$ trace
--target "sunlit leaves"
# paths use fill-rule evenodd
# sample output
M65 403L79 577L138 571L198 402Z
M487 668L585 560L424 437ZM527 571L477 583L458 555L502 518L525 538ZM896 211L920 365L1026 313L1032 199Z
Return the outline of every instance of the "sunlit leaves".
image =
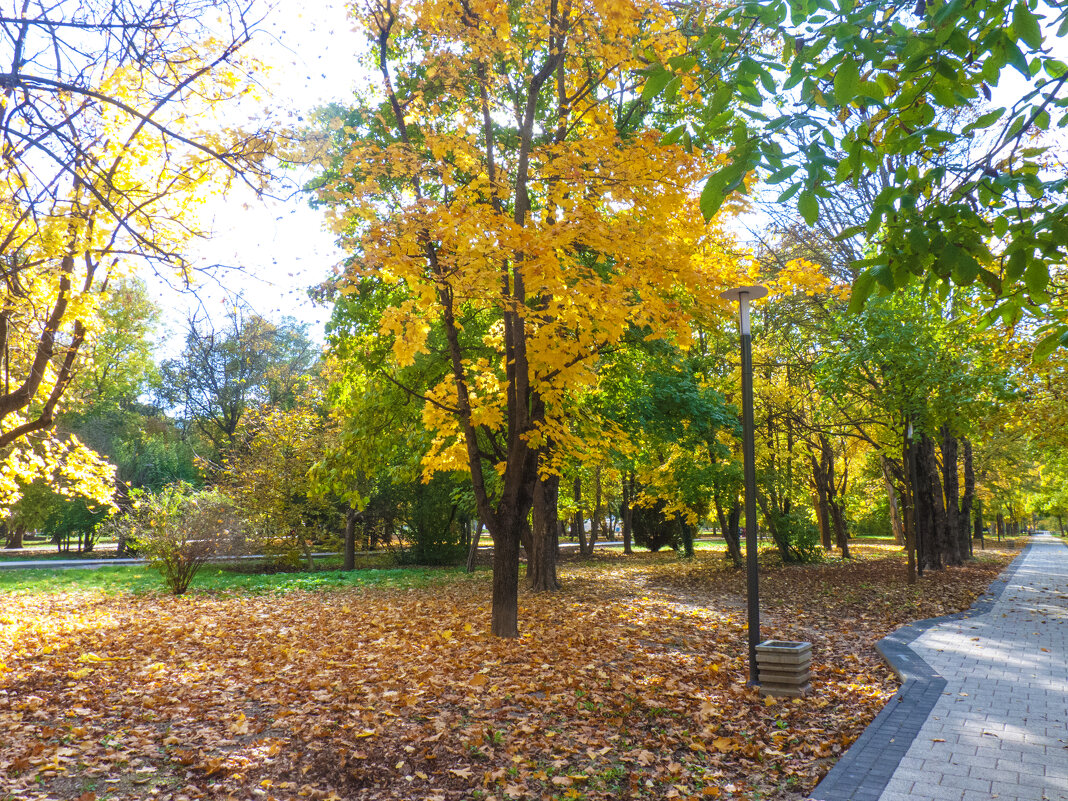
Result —
M354 256L333 286L341 298L371 285L390 302L376 314L375 326L390 351L371 345L367 364L424 402L422 421L434 436L422 459L426 473L467 469L478 494L483 467L493 483L517 494L535 478L528 451L537 451L544 472L559 471L564 454L578 452L596 428L574 420L574 397L598 384L598 357L637 332L685 343L693 318L713 307L715 292L741 271L725 232L703 219L724 197L698 194L696 183L710 156L694 152L685 130L669 145L648 111L657 83L670 103L680 102L700 91L694 79L653 68L646 76L655 86L642 89L637 74L654 58L670 59L672 69L685 74L696 66L669 10L654 2L625 5L597 0L560 15L560 6L544 1L508 9L493 3L418 2L405 7L386 28L386 18L360 6L356 13L371 32L381 81L329 135L334 150L319 195L332 214L339 241ZM487 491L479 510L488 527L495 527ZM741 169L722 188L729 195L748 175Z
M731 142L731 165L713 173L705 187L710 198L732 181L736 171L759 169L781 190L780 202L795 202L804 221L814 225L820 213L819 199L843 185L863 183L875 174L888 183L871 207L866 232L870 254L852 267L860 274L852 299L859 309L877 283L895 290L915 280L967 286L980 281L998 301L998 315L1016 320L1023 312L1059 318L1062 312L1046 293L1048 281L1068 254L1063 240L1047 234L1066 223L1065 171L1048 148L1055 142L1045 133L1068 122L1068 82L1056 47L1068 29L1065 9L1028 2L932 3L879 9L847 0L826 4L790 3L788 31L782 27L788 4L771 0L741 4L702 17L701 33L690 40L706 82L718 88L693 109L694 120L713 115L722 140ZM649 70L648 90L667 85L673 62L665 61ZM913 234L929 226L931 247L916 249ZM1014 269L1012 258L1027 260L1024 268ZM716 208L712 202L701 205L707 215ZM757 120L754 105L768 116Z
M132 3L59 3L50 6L49 18L67 20L62 25L44 21L44 11L28 5L0 23L11 42L18 42L3 120L3 167L0 171L0 253L6 265L0 341L4 351L4 389L0 399L0 444L5 462L15 458L9 448L26 446L22 439L45 437L80 366L80 350L93 344L94 330L110 321L100 311L101 301L135 270L150 262L181 283L193 280L185 246L205 228L200 216L206 198L225 191L242 174L256 187L265 176L264 161L271 148L268 135L239 129L217 117L220 107L232 108L239 94L253 90L250 65L235 58L249 32L243 9L234 4L176 4L164 9ZM213 13L216 6L231 13L227 19Z

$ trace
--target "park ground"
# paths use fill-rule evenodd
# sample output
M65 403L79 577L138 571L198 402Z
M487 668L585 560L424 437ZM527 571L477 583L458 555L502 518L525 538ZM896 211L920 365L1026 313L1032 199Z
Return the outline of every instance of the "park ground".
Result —
M813 694L803 699L773 701L746 686L745 575L726 566L721 551L704 549L688 562L668 553L625 556L611 552L562 564L560 593L521 595L520 639L508 642L488 636L490 573L417 569L250 576L211 568L184 598L158 592L158 579L143 566L49 573L13 570L0 581L0 801L19 799L436 799L568 799L666 798L797 799L804 797L877 713L898 685L872 646L880 637L909 621L966 609L1015 555L1011 545L989 547L966 566L932 573L908 587L900 549L875 541L853 544L854 560L785 567L765 553L761 579L764 637L812 641L814 654Z

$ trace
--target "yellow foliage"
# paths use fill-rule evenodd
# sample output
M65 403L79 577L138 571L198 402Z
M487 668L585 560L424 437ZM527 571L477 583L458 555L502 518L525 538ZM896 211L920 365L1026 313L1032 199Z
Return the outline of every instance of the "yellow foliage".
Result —
M27 444L26 437L46 438L63 397L99 327L101 299L146 260L177 270L179 280L191 280L190 267L184 255L189 240L203 229L198 216L206 197L225 192L240 170L254 181L271 147L266 139L222 124L217 112L250 86L249 67L232 56L237 43L189 35L184 45L179 41L185 20L167 18L175 26L164 63L157 52L150 63L99 58L89 93L48 90L47 86L26 91L18 108L8 108L5 124L9 129L0 174L0 256L5 262L0 334L5 355L0 410L0 497L8 501L18 493L15 483L34 472L40 446ZM64 470L83 469L82 480L102 490L102 471L82 446L68 449ZM92 59L94 44L89 33L77 42L80 54ZM39 62L34 67L63 71L59 48L70 44L58 43L55 63Z
M352 131L337 156L339 174L321 189L342 247L355 254L337 283L342 295L366 279L402 289L407 297L382 314L380 332L392 342L393 366L402 370L431 349L430 332L441 324L464 337L462 317L494 321L478 344L458 344L451 374L431 389L422 420L437 435L424 462L426 471L467 469L470 431L504 432L520 392L530 392L537 409L520 433L532 449L581 448L568 410L569 396L597 383L597 356L635 330L647 337L688 341L691 322L721 308L716 295L750 268L719 224L706 225L696 201L709 158L661 143L661 132L648 128L619 132L620 107L638 91L634 76L648 52L670 55L685 49L670 12L654 1L587 0L572 5L565 21L551 19L549 2L519 4L427 0L400 4L388 32L385 96L403 83L405 96L382 106L378 121L392 132L389 139ZM383 6L356 9L357 20L375 37L385 24ZM556 68L547 46L556 25L567 25ZM489 117L503 130L488 140L483 121ZM528 112L538 118L524 129Z

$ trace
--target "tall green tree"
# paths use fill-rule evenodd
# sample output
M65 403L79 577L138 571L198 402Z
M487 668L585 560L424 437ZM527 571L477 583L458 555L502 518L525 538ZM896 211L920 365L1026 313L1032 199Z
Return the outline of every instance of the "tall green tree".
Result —
M175 412L187 428L196 428L211 444L217 456L234 443L242 417L251 407L292 407L318 360L319 348L307 335L307 325L288 318L276 324L245 308L233 306L220 327L206 319L190 319L181 356L162 363L160 395L164 403Z

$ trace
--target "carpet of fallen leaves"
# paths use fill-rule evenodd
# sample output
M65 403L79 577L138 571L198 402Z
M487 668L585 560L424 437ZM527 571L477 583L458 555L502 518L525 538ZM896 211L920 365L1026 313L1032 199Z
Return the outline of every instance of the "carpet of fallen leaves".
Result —
M987 550L982 561L926 576L917 588L904 585L902 558L887 548L861 545L850 563L762 568L763 635L813 642L814 694L800 700L766 700L746 685L744 576L709 553L685 563L668 554L602 557L563 565L561 593L521 596L521 639L506 642L488 636L489 573L458 577L429 588L294 592L281 595L32 595L0 596L0 799L281 799L802 798L862 731L897 687L872 645L903 622L965 609L1009 561L1012 552Z

